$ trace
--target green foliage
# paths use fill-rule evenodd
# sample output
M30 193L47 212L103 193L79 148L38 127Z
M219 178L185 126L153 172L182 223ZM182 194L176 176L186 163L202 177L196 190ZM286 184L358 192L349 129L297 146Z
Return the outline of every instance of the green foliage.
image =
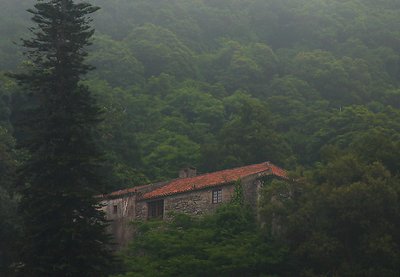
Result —
M237 93L224 99L225 105L225 110L229 119L222 128L217 137L218 141L216 149L210 155L218 154L215 158L220 159L217 162L218 167L232 167L244 164L248 164L265 161L265 157L282 164L289 160L290 154L290 148L279 134L275 132L273 123L269 112L266 105L247 95L242 93Z
M8 190L12 189L15 175L15 169L17 165L17 159L14 147L15 147L15 142L9 131L5 128L0 125L0 186Z
M360 103L368 99L369 95L367 90L371 77L366 62L360 59L353 59L345 57L339 60L334 57L331 53L319 50L309 52L301 52L297 54L293 61L292 69L290 69L290 73L309 83L315 89L320 93L322 97L330 101L331 105L344 105Z
M89 55L88 62L96 67L96 71L91 72L91 78L97 78L106 81L113 86L127 87L135 85L139 86L143 85L144 79L144 69L142 64L135 57L130 48L123 43L115 41L106 36L97 36L95 38L96 44L91 48L93 48Z
M289 185L282 183L277 183L266 189L264 194L262 214L267 226L267 234L278 237L282 243L288 246L291 254L288 261L292 261L293 271L303 276L325 276L331 274L339 276L396 276L400 263L400 242L397 230L400 218L398 201L399 195L398 177L393 177L387 169L379 162L368 162L360 159L355 155L350 153L337 156L313 171L314 181Z
M164 129L162 129L157 131L154 135L150 137L149 143L144 144L145 149L150 147L151 153L143 158L145 165L152 170L146 174L154 179L161 179L162 176L166 176L173 179L177 174L179 168L182 168L186 165L196 164L199 154L199 147L196 143L192 141L186 136L170 132Z
M12 276L13 272L13 267L18 261L17 254L19 245L18 242L21 238L21 223L17 212L18 196L15 192L14 182L15 180L15 172L17 165L17 156L15 148L15 142L8 129L2 126L4 123L0 121L0 270L3 274Z
M173 0L166 1L119 0L115 3L99 0L95 3L103 7L94 19L98 33L88 60L98 68L89 75L89 82L105 112L104 130L107 134L103 148L108 155L109 167L120 176L118 186L130 186L137 182L134 174L124 174L122 168L134 167L138 174L145 174L150 179L170 178L178 168L179 161L167 169L157 169L158 174L150 174L152 161L166 151L172 160L188 152L196 153L181 163L190 163L203 172L266 160L291 167L298 163L309 167L321 159L320 150L329 144L350 145L362 128L365 135L374 128L365 125L372 120L374 126L384 125L384 132L395 144L398 140L394 133L398 116L399 54L398 46L400 21L397 15L400 8L396 1L384 1L379 7L372 1L334 1L322 0L280 1L276 0L194 1ZM8 0L1 11L4 38L0 43L2 65L6 68L19 59L15 49L8 41L21 32L25 17L10 19L7 14L21 14L25 6L24 1L12 1ZM156 132L168 133L168 137L185 137L184 147L172 146L171 138L165 143ZM232 98L244 102L243 107L257 112L249 112L242 108L231 109ZM252 113L247 123L243 116L244 112ZM247 97L238 97L238 91ZM384 164L392 170L395 166Z
M99 121L99 111L87 87L79 82L82 75L92 68L83 62L87 54L84 48L90 44L90 39L93 33L88 16L98 9L87 3L75 3L71 0L41 1L28 11L33 15L32 20L36 25L31 29L33 38L22 41L28 61L23 73L12 75L25 91L26 98L30 100L30 106L23 107L19 127L25 135L17 142L30 154L18 172L18 182L21 198L19 209L24 225L23 241L20 256L20 274L27 276L106 276L113 258L107 247L108 236L105 232L106 222L95 195L104 191L99 173L100 155L95 143L96 125Z
M3 186L3 180L0 180L0 272L6 276L13 276L14 268L18 261L18 247L21 245L18 245L18 241L21 237L22 230L21 229L21 223L19 220L17 212L18 200L16 196L9 193Z
M211 61L203 65L204 74L209 81L216 81L222 83L229 91L234 92L235 90L242 89L250 91L254 93L259 93L261 88L278 72L278 60L272 49L268 45L261 43L253 43L249 45L243 45L235 41L226 40L222 42L221 48L215 55L211 57Z
M249 209L238 203L231 203L219 208L215 214L199 218L194 218L183 214L175 215L171 221L165 222L153 221L140 223L136 223L136 235L135 239L124 255L127 273L119 276L170 276L202 276L206 275L217 276L271 276L279 271L285 254L284 249L277 248L269 241L263 239L258 233L253 215Z
M239 179L235 182L233 195L231 201L233 204L242 205L244 204L244 200L243 189L240 179Z
M163 73L171 74L180 78L193 77L195 73L192 60L193 59L191 51L178 39L174 33L164 28L150 24L146 24L133 30L131 34L126 39L127 44L141 63L144 65L145 72L144 73L145 77L157 76Z

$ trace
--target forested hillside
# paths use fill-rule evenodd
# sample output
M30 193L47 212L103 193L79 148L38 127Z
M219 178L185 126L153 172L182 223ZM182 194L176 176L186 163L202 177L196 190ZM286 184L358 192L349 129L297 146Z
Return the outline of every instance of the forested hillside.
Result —
M392 143L386 147L398 145L400 93L399 87L400 5L398 1L328 1L316 0L282 1L241 0L231 1L98 1L91 1L102 8L95 17L96 37L88 60L97 67L87 82L98 96L105 113L103 142L113 171L118 180L116 186L122 187L147 181L175 177L178 169L185 165L193 165L203 172L269 160L287 168L293 168L297 165L309 166L321 160L321 149L329 145L345 150L365 135L373 133L376 140L381 136ZM2 4L0 56L2 61L1 70L13 70L21 61L18 49L11 41L27 35L28 14L23 11L30 5L24 1L6 1ZM2 81L2 94L10 94L12 84Z
M268 273L292 276L293 272L331 276L397 276L400 260L399 238L400 152L400 0L94 0L90 2L102 8L94 16L95 37L89 51L88 62L96 67L84 82L95 94L103 112L99 141L105 153L106 178L112 190L176 177L179 169L187 165L195 166L201 173L268 160L292 172L302 183L301 188L296 187L299 198L282 200L287 206L275 206L265 201L262 215L267 219L279 213L286 228L282 233L279 258L269 262L278 268ZM12 212L15 202L12 194L3 192L9 190L16 166L24 160L26 154L14 148L16 140L24 138L25 132L11 126L18 120L18 110L30 103L14 81L1 74L0 80L0 198ZM25 10L33 4L23 0L2 0L0 4L0 72L17 71L23 60L18 42L19 38L28 36L29 15ZM266 199L271 195L283 197L289 188L278 183L264 191ZM0 233L0 248L4 240L10 233Z

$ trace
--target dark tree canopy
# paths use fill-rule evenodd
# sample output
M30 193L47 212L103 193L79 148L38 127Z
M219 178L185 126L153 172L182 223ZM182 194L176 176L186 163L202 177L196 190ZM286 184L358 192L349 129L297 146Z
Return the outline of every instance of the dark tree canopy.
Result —
M25 136L20 145L28 150L29 157L20 170L19 177L20 192L22 197L20 207L25 226L26 238L22 252L23 276L101 276L106 274L106 269L111 259L107 246L108 237L105 233L106 221L98 203L94 196L102 190L101 183L98 173L101 155L95 144L96 127L100 113L87 87L80 83L81 77L92 68L83 62L88 53L84 50L90 43L90 38L93 34L88 15L99 9L87 3L75 3L71 0L55 0L51 1L38 1L30 11L35 26L31 29L33 37L23 41L28 61L25 73L14 75L29 95L30 106L23 111L19 127L23 127Z

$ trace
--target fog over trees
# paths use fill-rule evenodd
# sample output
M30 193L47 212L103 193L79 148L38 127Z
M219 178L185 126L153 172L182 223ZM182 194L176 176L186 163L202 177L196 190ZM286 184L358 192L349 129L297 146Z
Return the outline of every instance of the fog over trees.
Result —
M203 218L192 218L180 215L170 222L137 223L142 235L123 253L119 276L295 276L398 276L400 265L400 46L400 1L393 0L130 0L87 0L101 9L92 14L95 32L90 45L81 45L88 54L84 63L97 67L73 85L93 94L101 118L92 142L103 155L98 161L99 185L91 188L94 194L175 178L180 168L189 165L204 173L268 160L290 171L295 183L271 182L264 188L257 222L249 210L239 203L231 203L214 214ZM27 264L20 256L21 242L28 230L20 211L40 200L36 196L27 207L19 184L23 168L31 163L35 151L31 129L19 124L35 106L31 93L35 83L20 87L10 73L20 73L30 66L41 66L40 61L28 60L20 38L32 39L28 27L35 26L26 10L46 1L2 0L0 4L0 272L12 276ZM53 128L63 133L68 123L63 122ZM271 227L272 220L282 226L278 234ZM54 109L58 110L61 100L54 99ZM29 119L39 122L35 113ZM82 116L91 122L92 116Z

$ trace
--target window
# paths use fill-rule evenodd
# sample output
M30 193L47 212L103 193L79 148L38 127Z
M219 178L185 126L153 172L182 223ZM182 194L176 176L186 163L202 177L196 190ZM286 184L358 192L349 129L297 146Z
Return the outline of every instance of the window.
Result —
M115 205L113 207L113 214L117 214L118 212L118 207L119 206Z
M218 203L222 202L222 189L217 189L212 191L212 203Z
M163 218L164 208L164 200L160 200L156 201L148 202L148 218Z

